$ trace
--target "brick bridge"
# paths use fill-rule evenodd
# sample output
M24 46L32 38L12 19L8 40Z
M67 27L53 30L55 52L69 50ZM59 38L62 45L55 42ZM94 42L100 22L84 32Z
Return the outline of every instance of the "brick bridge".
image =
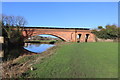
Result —
M95 42L95 35L90 32L92 31L87 28L57 28L43 27L25 27L25 31L24 29L23 34L24 37L28 37L27 35L27 34L31 35L29 37L32 36L40 35L43 34L47 34L55 36L67 42Z

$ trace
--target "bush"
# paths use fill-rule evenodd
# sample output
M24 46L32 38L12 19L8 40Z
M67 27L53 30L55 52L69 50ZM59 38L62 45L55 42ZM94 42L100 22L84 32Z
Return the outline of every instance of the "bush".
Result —
M120 28L115 25L106 25L106 28L99 28L98 26L98 30L92 30L92 34L93 32L98 38L107 39L115 39L120 38Z

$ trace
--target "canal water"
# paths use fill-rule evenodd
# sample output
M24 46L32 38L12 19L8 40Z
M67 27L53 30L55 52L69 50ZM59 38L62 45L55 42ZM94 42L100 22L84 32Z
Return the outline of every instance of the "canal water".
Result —
M41 53L47 50L47 49L52 47L56 45L52 44L45 44L33 43L25 43L24 49L25 49L32 52L37 53Z
M8 49L10 48L5 48L4 51L4 56L3 60L5 61L13 59L19 57L20 55L24 55L25 54L23 50L25 49L32 52L37 53L41 53L54 46L56 45L52 44L47 44L33 43L25 43L24 47L22 48L17 48L15 47L11 49L12 48Z

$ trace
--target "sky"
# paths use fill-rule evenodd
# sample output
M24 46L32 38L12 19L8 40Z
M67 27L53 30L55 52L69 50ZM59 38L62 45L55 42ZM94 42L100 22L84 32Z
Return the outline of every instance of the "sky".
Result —
M0 0L3 2L118 2L120 0Z
M23 16L24 16L28 23L26 26L30 26L34 27L38 26L53 27L61 27L80 28L92 28L90 29L97 28L99 26L103 26L103 27L108 24L118 24L118 2L2 2L2 13L6 15Z

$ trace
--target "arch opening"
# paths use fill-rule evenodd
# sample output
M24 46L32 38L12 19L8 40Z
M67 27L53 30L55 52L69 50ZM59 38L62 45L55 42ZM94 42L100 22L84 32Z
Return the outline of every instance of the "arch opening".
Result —
M90 34L86 34L85 37L85 42L88 42L88 39Z
M77 41L79 44L81 36L83 34L78 34L77 37Z
M64 39L55 35L51 34L40 34L39 36L48 38L53 40L57 40L58 42L58 40L65 41Z
M48 40L59 41L57 42L61 41L65 41L66 40L56 35L50 34L38 34L33 36L32 36L27 39L30 40Z

